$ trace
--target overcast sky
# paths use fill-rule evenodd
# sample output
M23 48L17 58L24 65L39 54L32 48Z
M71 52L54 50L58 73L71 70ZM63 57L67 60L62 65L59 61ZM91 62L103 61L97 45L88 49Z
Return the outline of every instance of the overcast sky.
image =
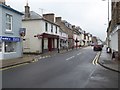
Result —
M98 0L28 0L28 3L30 7L31 12L32 11L34 11L40 14L41 16L42 12L42 8L43 9L43 13L54 13L56 17L57 16L63 17L62 18L62 20L66 20L67 21L73 25L79 26L84 30L89 33L93 34L93 35L98 37L103 40L105 40L106 36L106 33L108 21L108 5L107 0L106 1ZM24 7L26 4L27 0L6 0L7 5L9 5L13 8L20 11L20 12L24 11Z

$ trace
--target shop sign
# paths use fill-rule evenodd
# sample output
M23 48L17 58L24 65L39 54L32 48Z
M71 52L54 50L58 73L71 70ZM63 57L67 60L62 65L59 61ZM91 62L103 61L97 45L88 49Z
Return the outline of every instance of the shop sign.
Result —
M20 38L16 37L12 37L0 36L0 40L7 41L16 42L20 42Z
M20 36L24 37L26 34L26 28L20 28L19 32Z

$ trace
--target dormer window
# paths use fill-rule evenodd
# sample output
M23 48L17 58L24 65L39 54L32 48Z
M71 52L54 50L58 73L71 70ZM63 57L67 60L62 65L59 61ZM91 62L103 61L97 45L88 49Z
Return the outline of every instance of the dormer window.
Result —
M6 31L12 31L12 15L6 14Z

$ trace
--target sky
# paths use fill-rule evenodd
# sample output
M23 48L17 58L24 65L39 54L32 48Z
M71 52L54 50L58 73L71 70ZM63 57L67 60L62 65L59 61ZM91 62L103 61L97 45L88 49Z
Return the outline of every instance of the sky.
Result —
M107 0L106 1L100 0L6 0L6 4L11 6L13 8L21 12L25 11L24 10L24 7L28 1L28 3L31 11L34 11L41 15L47 13L54 13L55 15L55 17L62 17L62 20L65 20L72 24L72 25L79 26L88 33L90 33L94 36L96 36L100 38L100 39L104 41L106 38L106 34L108 23L108 4Z

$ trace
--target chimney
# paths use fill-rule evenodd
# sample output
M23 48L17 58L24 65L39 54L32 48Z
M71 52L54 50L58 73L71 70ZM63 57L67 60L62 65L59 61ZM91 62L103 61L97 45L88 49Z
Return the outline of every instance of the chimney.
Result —
M43 17L48 20L52 22L54 22L54 13L49 13L47 14L43 14Z
M30 7L28 5L28 1L25 7L25 18L30 18Z
M56 23L60 23L62 18L60 17L55 17L55 21Z
M0 4L4 4L5 6L5 0L0 0Z

